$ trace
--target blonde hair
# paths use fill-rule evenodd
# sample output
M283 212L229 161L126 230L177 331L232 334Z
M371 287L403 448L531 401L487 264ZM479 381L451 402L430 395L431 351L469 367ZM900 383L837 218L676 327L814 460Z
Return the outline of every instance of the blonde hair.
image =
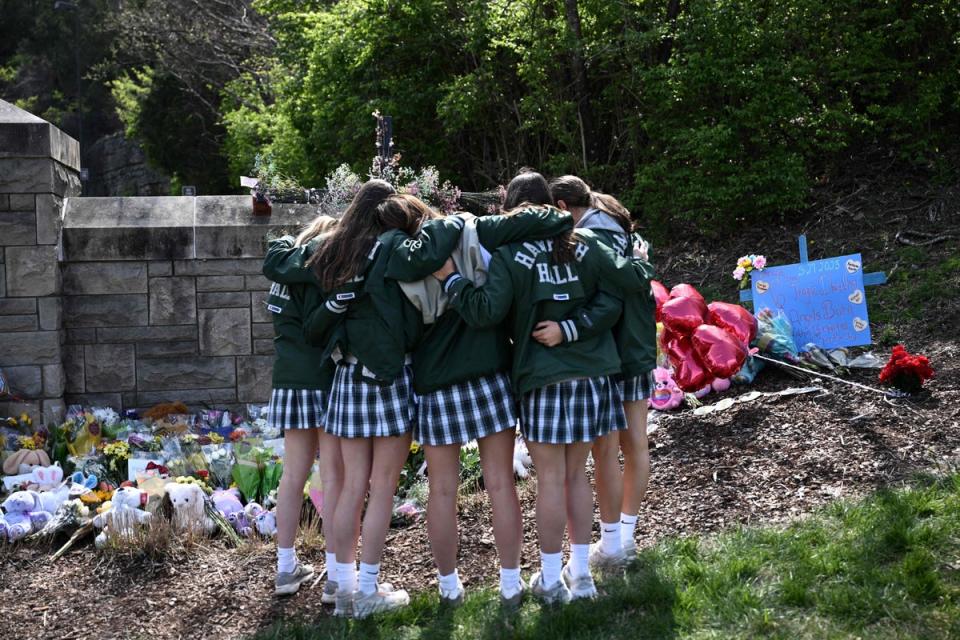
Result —
M326 215L319 215L302 229L295 241L295 246L301 246L318 236L329 232L333 230L337 223L337 219Z

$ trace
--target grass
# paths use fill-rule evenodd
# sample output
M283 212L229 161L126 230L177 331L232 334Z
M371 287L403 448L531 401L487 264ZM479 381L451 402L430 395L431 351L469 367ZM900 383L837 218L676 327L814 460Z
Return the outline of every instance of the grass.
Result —
M960 256L952 255L938 256L922 248L914 247L902 247L896 252L895 261L899 266L885 285L871 288L868 292L869 313L871 320L887 326L888 333L882 334L879 341L885 345L896 340L896 326L921 320L928 315L937 301L956 299L960 294Z
M440 609L435 593L417 595L408 609L362 622L323 618L311 623L285 621L260 632L255 639L386 638L435 639L554 638L853 638L960 638L960 474L921 479L906 489L884 489L863 501L836 503L788 527L738 529L711 537L670 540L643 552L624 578L602 584L603 598L552 609L528 600L518 613L501 613L495 588L472 592L460 610Z

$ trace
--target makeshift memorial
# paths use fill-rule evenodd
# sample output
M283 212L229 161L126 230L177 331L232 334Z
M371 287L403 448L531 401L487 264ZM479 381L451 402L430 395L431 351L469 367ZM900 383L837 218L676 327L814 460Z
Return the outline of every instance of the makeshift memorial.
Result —
M272 451L261 446L255 442L244 442L233 447L235 462L231 472L233 480L242 494L244 499L249 502L265 500L269 494L279 486L280 477L282 473L282 462L276 457Z
M89 509L79 499L72 499L63 503L44 528L30 536L30 540L41 539L52 539L60 534L86 524L89 516Z
M707 305L708 311L708 322L729 332L743 344L748 346L757 336L758 325L757 319L745 308L737 304L715 301Z
M209 535L215 530L216 526L212 519L207 515L205 507L206 495L198 484L174 482L166 485L165 494L173 507L172 524L177 531L189 533L203 533Z
M115 492L108 510L95 516L92 522L93 526L103 530L95 537L95 546L103 549L110 537L126 541L133 540L137 526L147 524L151 519L153 515L140 509L146 501L146 495L137 489L130 487L122 487Z
M792 324L782 312L773 313L769 308L764 308L756 315L758 326L755 344L761 351L789 362L799 362L799 353L793 338Z
M879 375L879 381L883 384L894 387L904 393L911 394L919 392L926 381L934 377L935 373L927 357L919 354L913 355L908 352L903 345L898 344L893 348L891 356Z
M128 478L128 466L127 462L130 458L131 454L129 444L123 441L115 441L103 445L102 452L105 457L107 462L106 467L109 473L109 479L118 484Z
M746 343L740 342L729 332L717 326L703 324L696 328L691 336L691 343L699 359L710 373L712 378L728 378L735 374L741 367L746 358L747 352Z
M240 493L235 489L217 489L212 493L211 498L216 508L223 516L229 520L232 515L243 510L243 505L240 499Z
M658 367L653 372L654 376L655 386L650 399L650 406L655 409L661 411L673 409L678 407L682 404L684 397L683 392L673 379L671 371L662 367Z
M756 271L762 271L766 265L766 256L750 254L750 255L740 257L737 262L737 266L732 273L732 277L739 282L740 289L745 289L749 286L750 278L750 274Z
M687 335L707 320L707 307L702 298L689 296L673 297L664 303L661 309L661 318L666 328L676 334Z
M233 465L232 444L223 444L216 443L204 446L201 449L205 459L207 468L210 474L210 481L215 487L226 488L232 481L232 471Z

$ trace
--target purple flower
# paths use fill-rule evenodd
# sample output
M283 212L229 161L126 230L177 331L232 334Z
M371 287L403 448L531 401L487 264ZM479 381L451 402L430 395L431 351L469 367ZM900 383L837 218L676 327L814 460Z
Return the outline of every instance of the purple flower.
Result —
M763 270L766 264L766 259L764 255L759 255L754 258L753 263L753 267L757 270Z
M746 273L743 267L738 266L733 272L732 275L733 278L738 281L743 279Z

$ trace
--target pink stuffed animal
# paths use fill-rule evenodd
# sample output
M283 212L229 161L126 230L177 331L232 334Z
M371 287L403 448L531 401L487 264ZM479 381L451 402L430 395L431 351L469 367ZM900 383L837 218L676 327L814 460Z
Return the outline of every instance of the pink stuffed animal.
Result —
M661 367L657 367L654 371L655 388L650 399L650 404L652 408L661 411L673 409L679 406L683 401L684 395L682 391L673 379L671 371Z

